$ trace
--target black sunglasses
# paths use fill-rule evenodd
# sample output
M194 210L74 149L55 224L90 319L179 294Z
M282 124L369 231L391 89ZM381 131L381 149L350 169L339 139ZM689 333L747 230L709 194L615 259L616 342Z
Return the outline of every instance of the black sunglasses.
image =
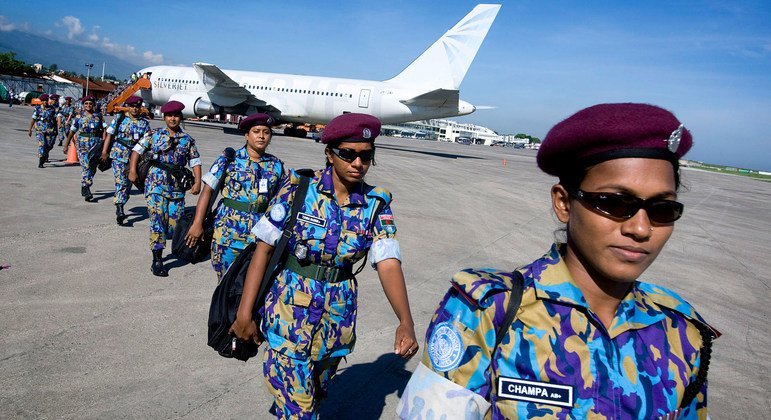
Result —
M684 209L684 205L676 201L653 197L654 198L644 199L628 194L623 193L601 192L587 192L579 189L572 195L576 198L603 214L617 219L624 220L630 219L641 209L645 209L649 219L653 222L665 224L674 222L680 218Z
M364 164L370 163L373 159L375 154L375 149L366 150L359 152L353 150L347 149L331 148L334 155L347 162L350 163L354 162L359 157Z

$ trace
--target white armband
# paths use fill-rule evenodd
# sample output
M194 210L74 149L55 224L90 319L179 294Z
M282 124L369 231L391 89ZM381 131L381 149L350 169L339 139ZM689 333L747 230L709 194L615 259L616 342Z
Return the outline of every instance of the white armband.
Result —
M375 268L376 264L386 259L393 258L401 261L400 246L398 240L391 238L383 238L372 243L369 254L369 259L373 268Z
M271 246L275 246L281 236L282 232L268 220L266 216L263 216L254 226L251 231L255 238Z
M202 182L211 187L213 189L211 190L216 190L218 185L219 180L215 176L212 172L208 172L202 176Z
M135 152L136 152L141 155L145 152L145 147L141 146L138 142L133 148L132 150Z
M200 166L202 165L201 160L200 158L194 158L189 161L189 166L192 168L196 166Z
M402 419L410 418L435 419L447 418L483 419L492 405L480 395L457 384L447 379L426 367L423 363L419 363L408 383L396 408L396 414Z
M112 135L115 133L115 130L113 126L111 125L106 129L106 133Z

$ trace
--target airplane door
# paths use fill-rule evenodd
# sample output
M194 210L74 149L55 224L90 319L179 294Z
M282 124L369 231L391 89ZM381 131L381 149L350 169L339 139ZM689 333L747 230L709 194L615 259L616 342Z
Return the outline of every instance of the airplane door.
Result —
M369 104L370 94L370 89L362 89L360 93L359 102L359 107L362 108L368 108Z

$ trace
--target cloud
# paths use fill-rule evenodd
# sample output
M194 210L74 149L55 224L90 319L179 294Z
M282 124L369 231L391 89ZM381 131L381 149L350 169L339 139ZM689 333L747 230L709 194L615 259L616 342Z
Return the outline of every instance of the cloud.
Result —
M63 26L67 28L67 37L69 40L73 40L83 34L84 30L79 19L73 16L66 16L60 20L62 21L57 22L55 26Z
M162 54L155 54L151 51L144 51L143 56L149 63L154 64L161 64L165 61Z
M88 34L78 18L74 16L65 16L54 25L57 27L63 27L67 29L67 39L76 44L95 48L125 60L142 64L163 64L164 59L162 54L155 54L151 51L146 51L140 54L133 45L116 42L107 37L100 34L101 26L97 25L92 26Z
M4 16L0 14L0 32L9 32L14 30L18 30L25 31L29 30L29 23L17 24L10 21Z

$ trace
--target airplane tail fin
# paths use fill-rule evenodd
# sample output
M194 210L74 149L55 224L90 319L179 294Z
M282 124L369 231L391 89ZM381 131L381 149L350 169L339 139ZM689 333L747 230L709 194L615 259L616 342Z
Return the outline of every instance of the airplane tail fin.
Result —
M458 90L461 83L477 52L488 32L501 6L497 4L479 4L398 75L391 79L386 81L403 85L410 85L423 88Z

